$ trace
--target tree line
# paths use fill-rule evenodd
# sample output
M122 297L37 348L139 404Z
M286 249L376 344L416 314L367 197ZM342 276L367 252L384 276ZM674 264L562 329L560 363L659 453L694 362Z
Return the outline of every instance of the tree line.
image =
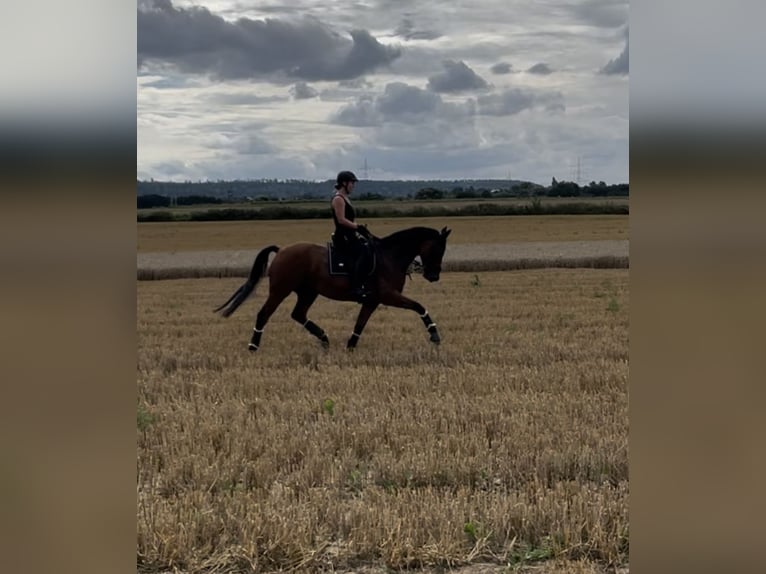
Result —
M575 182L565 181L560 182L553 178L550 186L544 186L530 182L517 182L509 184L508 180L490 180L455 182L391 182L363 181L364 190L355 196L356 200L363 201L393 199L412 199L425 200L487 198L592 197L629 197L629 187L627 183L609 185L602 181L581 186ZM256 203L285 200L320 200L327 199L332 189L332 182L318 183L297 181L270 181L264 182L207 182L193 183L157 182L138 182L137 209L191 205L251 202ZM193 193L194 188L211 189L214 193Z

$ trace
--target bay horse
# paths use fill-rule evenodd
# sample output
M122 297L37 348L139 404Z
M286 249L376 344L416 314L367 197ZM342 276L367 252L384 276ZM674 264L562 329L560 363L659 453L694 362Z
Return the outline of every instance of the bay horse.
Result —
M225 303L214 310L227 318L248 298L268 269L269 285L268 298L258 312L253 333L248 347L249 351L257 351L261 343L261 337L268 320L285 298L295 291L298 299L290 316L319 340L325 348L329 347L329 340L325 331L307 317L308 311L319 295L333 300L353 301L349 276L330 275L327 246L299 241L283 248L273 245L263 248L257 255L247 280ZM352 334L347 342L347 349L354 349L370 317L380 304L415 311L421 318L434 344L439 344L441 340L437 328L424 306L402 294L408 268L416 257L420 256L424 278L430 282L439 281L446 241L451 231L446 226L439 231L425 227L411 227L381 238L370 236L376 260L375 274L367 279L372 295L362 303ZM270 253L276 253L269 267L268 262Z

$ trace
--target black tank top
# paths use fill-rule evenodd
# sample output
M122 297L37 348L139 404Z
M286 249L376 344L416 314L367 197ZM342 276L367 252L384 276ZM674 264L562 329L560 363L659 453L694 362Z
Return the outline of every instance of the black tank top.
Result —
M334 220L336 237L341 237L345 239L354 239L354 230L340 224L337 218L335 211L331 206L332 215ZM333 198L339 196L344 199L345 207L345 218L353 222L355 219L355 212L353 207L343 195L339 194L335 194Z

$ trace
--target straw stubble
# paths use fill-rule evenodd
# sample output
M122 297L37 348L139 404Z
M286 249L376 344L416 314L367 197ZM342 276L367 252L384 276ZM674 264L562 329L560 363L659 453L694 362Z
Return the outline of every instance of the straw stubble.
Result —
M293 568L350 568L363 564L394 568L491 562L508 566L545 560L604 568L628 561L628 454L627 449L628 299L626 270L539 270L474 274L444 273L439 284L428 284L419 277L409 281L405 292L425 305L443 333L442 346L432 347L415 313L385 308L374 314L354 354L343 349L358 307L319 299L308 315L329 333L332 348L325 352L289 315L294 299L287 299L267 325L260 352L251 355L246 349L254 316L263 300L265 285L229 320L210 313L240 282L238 278L143 282L138 285L138 553L140 569L263 571Z

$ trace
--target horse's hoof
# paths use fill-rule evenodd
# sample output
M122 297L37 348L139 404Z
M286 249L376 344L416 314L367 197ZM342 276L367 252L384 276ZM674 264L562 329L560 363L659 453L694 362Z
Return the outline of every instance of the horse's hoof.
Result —
M320 339L321 347L326 350L329 349L330 345L329 340L327 339L322 339L321 341Z
M254 352L258 350L259 348L258 346L252 343L249 343L248 346L248 350L252 352Z
M441 341L440 337L437 335L433 335L430 337L430 341L434 344L439 345Z

